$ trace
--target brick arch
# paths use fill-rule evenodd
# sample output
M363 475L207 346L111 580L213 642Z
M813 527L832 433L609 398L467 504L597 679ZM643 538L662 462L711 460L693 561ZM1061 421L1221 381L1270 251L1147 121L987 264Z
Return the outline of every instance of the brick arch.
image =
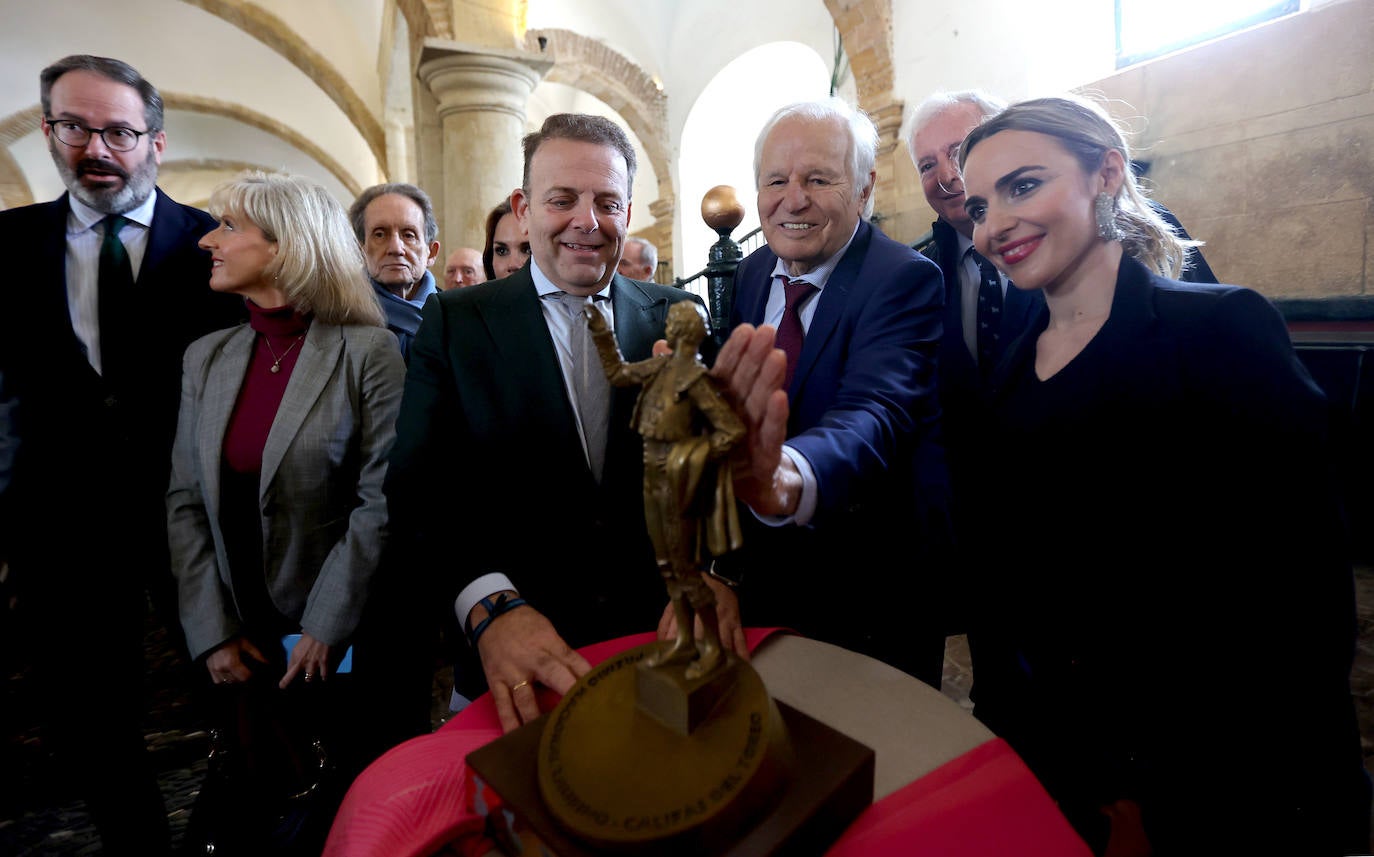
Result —
M895 182L896 162L904 104L895 94L892 0L824 0L840 35L854 76L860 107L871 116L879 133L877 168L878 179L875 191L875 222L882 221L884 213L900 209L899 192Z
M545 79L574 87L597 97L619 113L637 136L653 167L658 180L658 201L654 211L666 211L670 222L675 204L670 159L671 148L667 134L667 97L650 76L632 60L601 42L560 28L526 31L525 48L533 53L541 53L554 63ZM671 256L671 240L670 236L666 255ZM660 246L661 256L665 248Z
M266 45L304 73L339 107L368 145L378 164L386 164L384 131L380 122L353 88L326 57L312 47L281 19L260 6L240 0L182 0L220 18ZM414 2L401 2L403 14L409 7L421 26L429 17L427 13L422 17Z
M861 107L870 113L879 127L881 143L884 149L895 144L900 129L901 103L893 99L895 83L892 8L892 0L824 0L840 34L855 81ZM891 115L894 103L896 107L895 116Z
M32 190L23 172L9 151L10 145L39 127L42 114L41 106L35 105L15 112L0 120L0 209L27 205L34 202Z
M165 109L209 114L235 120L272 134L312 158L339 180L348 191L357 195L363 188L343 166L310 139L289 125L241 105L200 96L162 92ZM8 145L39 128L42 107L33 104L0 119L0 198L6 207L21 204L20 199L32 200L31 190L16 164L11 175L6 169L6 161L14 163L8 152ZM14 202L11 202L11 185L14 185Z

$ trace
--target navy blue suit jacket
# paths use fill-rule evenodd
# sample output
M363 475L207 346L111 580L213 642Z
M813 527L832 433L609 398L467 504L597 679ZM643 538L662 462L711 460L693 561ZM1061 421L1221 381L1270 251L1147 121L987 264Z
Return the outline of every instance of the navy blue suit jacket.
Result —
M941 283L937 267L864 221L819 296L790 389L788 443L804 456L816 474L819 495L816 513L809 527L748 526L744 548L722 564L744 579L745 622L788 624L807 634L895 661L901 657L880 638L888 631L887 606L901 604L920 578L922 552L928 545L927 523L943 526L944 471L933 443L939 412L935 387L935 352L940 333ZM753 253L737 268L731 326L762 323L778 257L766 246ZM866 584L882 583L888 594L858 611L835 608L831 595L845 587L844 570L860 571Z

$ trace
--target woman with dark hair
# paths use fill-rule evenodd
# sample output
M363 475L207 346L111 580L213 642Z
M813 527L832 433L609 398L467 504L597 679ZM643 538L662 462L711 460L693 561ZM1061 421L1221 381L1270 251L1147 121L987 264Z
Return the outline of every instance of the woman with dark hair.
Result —
M219 724L225 731L255 731L258 725L300 723L335 754L350 739L340 721L350 707L333 694L321 705L322 682L333 684L357 626L382 552L388 516L382 488L405 372L396 337L388 330L344 210L321 186L302 178L250 172L215 188L209 206L220 224L199 242L212 254L211 289L244 297L250 323L205 336L190 345L183 360L182 396L167 502L172 565L178 581L181 618L190 653L204 668L232 715ZM251 758L253 776L237 799L258 798L274 789L309 794L316 772L258 745ZM264 849L255 826L272 826L270 818L243 818L229 831ZM329 817L316 817L316 836L327 830Z
M1349 854L1368 849L1370 796L1348 682L1355 634L1353 588L1343 518L1327 454L1325 397L1294 354L1282 318L1266 299L1247 288L1177 282L1187 248L1136 187L1124 138L1102 109L1078 98L1047 98L1017 103L974 129L962 144L960 158L975 247L1022 289L1040 289L1047 305L999 364L991 392L997 419L989 493L1004 513L1005 528L984 567L975 712L1023 755L1091 846L1114 853Z
M488 280L503 278L524 267L530 256L530 245L528 236L513 213L510 201L505 199L491 211L486 220L485 242L482 257Z

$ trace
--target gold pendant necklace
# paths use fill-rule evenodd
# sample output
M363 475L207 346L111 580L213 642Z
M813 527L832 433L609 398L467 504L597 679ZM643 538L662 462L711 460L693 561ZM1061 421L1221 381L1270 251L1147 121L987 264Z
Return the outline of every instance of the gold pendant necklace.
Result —
M305 335L303 332L279 357L276 353L272 346L268 335L264 333L263 339L274 359L273 365L268 369L271 373L276 374L280 372L281 362L292 350L303 341Z

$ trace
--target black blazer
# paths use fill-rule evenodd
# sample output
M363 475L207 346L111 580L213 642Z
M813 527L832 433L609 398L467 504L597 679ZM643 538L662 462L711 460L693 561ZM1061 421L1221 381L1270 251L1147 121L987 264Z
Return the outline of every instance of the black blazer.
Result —
M654 629L667 598L646 532L642 499L642 443L629 423L639 388L615 388L603 481L598 486L588 468L553 343L528 266L504 279L436 295L427 302L411 356L386 487L396 544L410 570L422 569L435 606L451 621L453 600L466 585L484 573L506 572L529 603L546 615L566 641L575 647L626 633ZM615 275L611 289L617 339L627 361L649 358L653 342L663 337L667 308L678 300L700 300L679 289L634 281Z
M165 496L180 393L181 356L187 345L202 334L234 324L244 315L242 299L209 290L209 255L195 245L216 223L207 213L175 202L158 190L148 242L135 287L143 330L134 346L138 376L111 383L92 369L71 326L65 283L67 198L0 212L0 251L12 263L0 320L0 371L12 396L16 414L8 429L19 439L14 475L0 514L13 524L13 549L20 562L35 552L48 562L54 556L71 558L71 568L84 576L101 577L107 556L146 557L152 567L166 568ZM73 538L74 512L85 535Z
M1343 521L1329 461L1325 398L1297 358L1280 315L1264 297L1246 288L1165 281L1123 256L1110 316L1080 355L1044 382L1034 374L1035 344L1049 317L1043 310L1002 362L992 393L1000 444L988 450L1000 480L988 489L1005 510L991 561L979 570L977 628L984 646L975 684L978 715L1014 746L1057 799L1091 805L1124 796L1140 799L1160 852L1206 844L1265 853L1346 853L1359 848L1361 816L1367 825L1369 798L1348 682L1355 637L1353 589Z

